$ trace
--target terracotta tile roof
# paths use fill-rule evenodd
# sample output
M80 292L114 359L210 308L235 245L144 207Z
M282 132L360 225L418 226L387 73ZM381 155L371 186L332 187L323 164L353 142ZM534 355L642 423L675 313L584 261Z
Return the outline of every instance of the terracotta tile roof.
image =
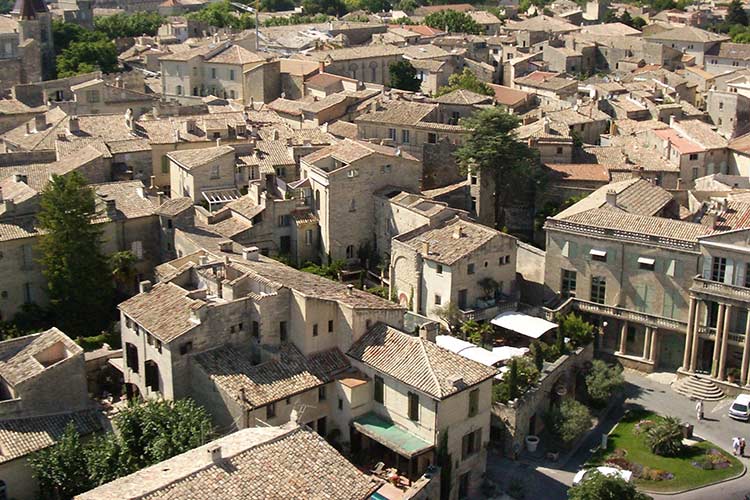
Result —
M199 366L220 389L233 399L244 402L248 409L255 409L313 389L332 381L335 375L349 368L348 359L337 349L316 353L306 358L292 343L284 343L279 350L279 358L259 364L252 364L250 353L230 346L225 346L197 354L195 359Z
M750 228L750 202L746 201L741 201L743 196L739 195L736 199L729 198L725 207L719 211L715 222L705 213L698 222L711 229L713 223L713 228L719 231L724 231L745 228Z
M493 97L476 93L463 89L458 89L433 99L434 102L445 104L471 105L484 104L492 104L493 100Z
M658 214L663 208L673 200L672 195L664 189L640 178L633 178L627 180L611 183L601 187L582 200L556 215L554 219L565 219L575 214L602 207L607 205L606 197L607 191L614 191L617 195L617 208L624 213L653 216Z
M437 110L437 104L412 102L410 101L383 101L376 111L371 111L356 118L354 122L366 122L384 124L409 125L415 125L432 114Z
M333 87L342 88L342 80L351 81L351 79L342 77L328 73L319 73L305 80L305 85L312 88L319 89L329 89Z
M386 156L395 157L399 154L402 158L414 161L419 161L414 157L407 153L388 146L384 146L364 141L348 139L344 139L338 143L321 149L302 158L307 164L313 164L324 158L331 157L348 164L369 156L374 154L378 154Z
M451 56L452 54L444 49L435 45L429 44L421 44L417 45L411 45L404 47L404 58L411 60L438 59L445 59Z
M688 120L681 120L675 123L674 127L681 136L685 136L703 147L707 149L719 149L727 147L728 141L714 130L711 125L701 120L694 119Z
M204 499L221 500L292 499L362 500L369 497L381 485L371 481L370 477L360 471L315 432L292 423L279 427L257 427L240 430L210 443L101 486L77 496L78 500L193 500ZM214 464L206 462L212 445L222 449L222 460Z
M496 370L439 347L434 343L415 336L411 336L387 325L379 323L352 345L346 355L365 364L437 399L443 399L493 377L497 374ZM460 384L453 384L453 377L462 379Z
M591 181L609 183L609 171L605 166L598 164L546 164L545 166L555 174L558 174L554 177L560 180L573 181Z
M669 128L667 129L654 130L654 134L663 140L670 142L672 146L681 154L687 154L700 153L706 151L706 148L692 141L688 138L682 136L674 129Z
M497 24L501 24L501 21L493 14L487 11L480 10L478 11L474 11L468 12L468 15L477 23L481 25L484 24L492 25Z
M564 89L575 85L577 88L577 81L561 77L556 73L544 72L540 71L536 71L528 75L514 79L516 84L542 89L555 91Z
M191 312L194 307L199 307L203 305L203 301L192 299L187 296L189 292L172 283L168 282L156 284L149 292L139 294L125 301L118 306L120 310L135 321L158 339L164 342L169 342L195 327L197 323L191 322Z
M673 41L694 42L704 43L711 42L725 41L729 40L729 36L721 34L714 33L698 28L689 26L670 29L656 33L645 35L643 38L647 40L654 40L658 41L665 40Z
M15 385L39 374L49 368L39 362L36 356L56 344L61 344L64 348L66 359L83 352L81 348L66 335L58 329L53 327L47 331L0 342L0 376L11 385Z
M495 84L489 84L495 93L494 96L497 103L500 104L511 107L521 104L530 98L531 94L527 92Z
M505 24L505 29L509 31L526 31L557 32L566 32L577 31L582 28L568 22L544 15L540 15L521 21L510 21Z
M117 210L117 217L123 217L127 219L131 219L150 216L154 214L156 208L152 202L147 198L139 195L139 188L144 188L142 181L122 181L99 184L92 184L91 186L99 197L115 200L115 206Z
M728 145L729 149L742 153L746 154L750 154L750 133L743 135L738 137L730 141Z
M40 233L36 223L35 217L25 217L23 218L16 218L11 221L5 222L0 222L0 242L35 237Z
M455 3L457 4L443 5L429 5L421 6L415 10L415 15L426 16L431 13L438 12L445 10L452 10L466 13L474 10L474 7L470 4L466 3L462 4Z
M63 434L68 424L72 422L78 432L82 435L86 435L103 430L102 418L97 410L87 410L76 412L34 417L0 420L0 464L23 457L53 445Z
M325 61L330 58L333 61L343 61L401 55L404 49L389 45L370 45L368 46L345 48L323 51L315 51L302 54L295 54L293 58L314 60L315 61Z
M170 217L176 216L193 207L193 202L191 198L187 197L180 197L167 200L161 206L156 209L155 214Z
M228 48L212 56L205 59L206 62L218 64L223 64L244 65L244 64L261 62L265 61L265 58L238 45L230 45Z
M357 139L357 125L353 123L341 120L338 120L332 123L329 123L328 128L328 132L336 137L353 139Z
M170 152L166 155L181 166L188 170L206 165L220 158L230 154L234 155L235 149L230 146L220 146L216 147L184 150Z
M706 53L707 57L709 55L723 58L727 58L743 60L750 60L750 48L749 44L724 42L713 47L708 51ZM717 75L711 75L714 77Z

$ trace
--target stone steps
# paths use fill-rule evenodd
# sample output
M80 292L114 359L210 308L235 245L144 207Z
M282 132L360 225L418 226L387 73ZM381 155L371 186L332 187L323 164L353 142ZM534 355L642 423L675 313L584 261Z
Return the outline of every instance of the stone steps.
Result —
M690 398L699 399L709 401L717 401L722 399L726 396L720 387L710 380L695 376L691 376L678 381L673 385L673 389L678 393Z

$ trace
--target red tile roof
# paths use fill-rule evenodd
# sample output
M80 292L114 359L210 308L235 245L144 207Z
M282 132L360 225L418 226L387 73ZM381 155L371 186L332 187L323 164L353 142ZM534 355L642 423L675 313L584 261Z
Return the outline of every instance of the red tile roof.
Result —
M674 147L682 154L687 154L698 153L706 151L704 147L690 140L679 135L675 130L670 128L666 129L656 130L653 133L658 137L664 140L670 141L673 147Z

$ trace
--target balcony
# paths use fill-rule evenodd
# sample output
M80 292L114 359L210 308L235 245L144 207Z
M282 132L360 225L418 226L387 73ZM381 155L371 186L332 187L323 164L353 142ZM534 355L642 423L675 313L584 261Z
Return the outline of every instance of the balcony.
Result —
M730 301L739 302L746 308L750 303L750 288L743 287L710 280L703 278L699 275L693 279L693 284L690 289L691 292L705 298L712 300L719 298Z
M462 321L483 321L491 319L503 312L517 310L518 306L518 301L510 297L506 299L502 299L487 301L479 300L470 308L461 310L462 317Z
M676 331L685 333L687 327L687 323L682 321L657 315L635 311L615 306L600 304L576 298L571 298L567 300L555 310L545 309L545 313L546 319L551 320L557 314L564 314L568 312L572 309L579 311L613 318L657 328Z
M716 338L716 328L702 325L698 325L698 331L699 335L707 339L712 340ZM745 337L744 333L738 333L729 331L728 334L728 339L732 342L736 343L740 345L744 344Z

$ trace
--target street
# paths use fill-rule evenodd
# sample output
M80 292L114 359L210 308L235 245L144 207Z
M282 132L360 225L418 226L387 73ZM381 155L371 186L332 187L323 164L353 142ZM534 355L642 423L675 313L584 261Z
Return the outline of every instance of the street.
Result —
M717 444L726 450L731 450L731 439L735 436L744 437L750 441L750 424L730 419L727 415L728 408L734 398L728 397L718 402L706 402L704 406L705 419L701 422L696 421L695 402L674 392L667 383L674 376L670 374L660 374L644 375L628 370L625 372L626 384L626 407L638 406L666 415L675 416L695 426L694 434ZM596 429L578 450L566 463L554 468L543 467L534 463L521 461L517 462L491 455L488 461L488 478L506 488L512 481L523 486L526 498L555 500L568 498L566 493L575 474L590 456L590 450L600 442L602 432ZM702 499L729 500L744 500L744 495L750 493L750 475L746 474L737 479L675 496L652 494L654 499L676 499L697 500ZM602 426L605 431L611 429L622 413L621 408L612 413ZM745 465L750 465L750 458L743 458Z

